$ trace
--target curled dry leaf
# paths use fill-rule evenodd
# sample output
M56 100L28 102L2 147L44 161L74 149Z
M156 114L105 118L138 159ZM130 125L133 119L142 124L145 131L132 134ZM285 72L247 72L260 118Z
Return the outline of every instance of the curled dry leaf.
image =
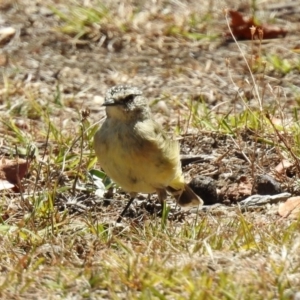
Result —
M283 217L298 218L300 215L300 197L298 196L296 197L292 197L286 200L288 201L285 202L280 204L279 207L278 211L279 215Z
M21 180L25 175L29 167L29 163L27 160L21 159L13 160L9 160L2 158L0 161L0 190L13 188L14 187L19 184L18 183L20 179Z
M281 28L272 25L266 24L259 25L254 19L253 17L246 17L242 15L242 14L238 12L233 10L229 10L229 14L231 18L230 27L234 35L237 40L252 40L252 34L250 29L251 27L256 28L253 38L257 40L259 33L258 29L261 29L263 32L263 39L272 39L276 38L285 37L287 33L287 31ZM227 32L226 36L231 39L231 34Z

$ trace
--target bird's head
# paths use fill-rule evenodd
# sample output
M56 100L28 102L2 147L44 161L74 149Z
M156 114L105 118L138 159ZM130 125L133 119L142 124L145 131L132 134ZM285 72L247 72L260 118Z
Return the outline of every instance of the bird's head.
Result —
M142 96L142 91L135 87L127 85L121 85L112 87L108 90L105 96L105 101L103 104L106 108L107 117L119 119L125 121L137 120L149 117L150 111L146 101L146 98Z

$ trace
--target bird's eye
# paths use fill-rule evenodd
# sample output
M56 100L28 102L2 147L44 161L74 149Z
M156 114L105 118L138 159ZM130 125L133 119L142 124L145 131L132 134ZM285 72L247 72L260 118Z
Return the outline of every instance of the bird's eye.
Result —
M133 101L134 99L134 95L129 95L127 96L123 99L124 103L128 103Z

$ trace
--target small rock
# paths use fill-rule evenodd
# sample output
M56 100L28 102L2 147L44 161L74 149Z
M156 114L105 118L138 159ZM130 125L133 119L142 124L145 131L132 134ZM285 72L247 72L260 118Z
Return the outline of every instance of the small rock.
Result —
M40 7L39 12L40 14L47 17L48 16L52 16L54 14L53 11L46 7Z
M205 205L212 205L218 203L218 197L217 190L215 182L212 178L203 176L196 176L189 184L189 185L196 194L203 200Z
M267 195L275 195L281 193L281 187L279 183L272 177L268 175L259 175L255 178L252 189L252 194Z
M95 95L93 98L93 102L96 104L102 105L104 102L104 97L103 97L99 95Z

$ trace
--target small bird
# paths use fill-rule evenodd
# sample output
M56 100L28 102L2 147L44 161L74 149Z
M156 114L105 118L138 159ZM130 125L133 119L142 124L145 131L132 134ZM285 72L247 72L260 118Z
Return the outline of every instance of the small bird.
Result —
M181 206L198 206L203 204L203 202L184 181L184 179L181 167L179 143L175 140L169 139L160 126L153 118L145 97L144 98L139 88L126 85L122 85L112 87L107 91L104 104L107 117L103 124L94 136L94 146L96 155L102 168L111 179L130 194L131 198L116 222L120 222L126 211L139 192L148 194L156 192L160 201L163 202L167 196L167 192L173 195L177 203Z

